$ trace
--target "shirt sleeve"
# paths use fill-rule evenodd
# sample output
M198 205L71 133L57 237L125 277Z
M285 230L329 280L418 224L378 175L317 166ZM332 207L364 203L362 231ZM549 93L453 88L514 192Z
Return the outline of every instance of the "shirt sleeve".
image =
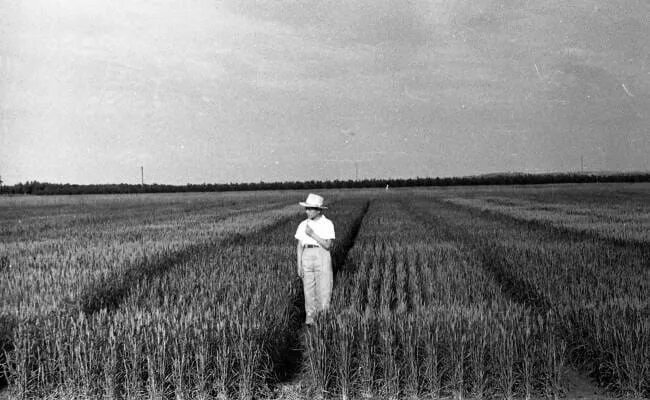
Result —
M321 238L326 239L335 239L335 232L333 223L330 221L329 220L325 227L324 226L325 229L324 236Z
M304 221L300 223L297 229L294 237L297 239L301 241L303 241L305 235L304 222Z

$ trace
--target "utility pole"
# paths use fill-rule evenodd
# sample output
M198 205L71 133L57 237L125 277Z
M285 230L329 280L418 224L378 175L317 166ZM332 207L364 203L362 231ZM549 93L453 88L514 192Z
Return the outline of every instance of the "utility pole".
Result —
M359 162L355 161L355 180L358 180L358 163Z
M144 175L143 171L144 167L142 165L141 168L141 185L144 186Z
M584 173L584 162L582 154L581 157L581 172Z

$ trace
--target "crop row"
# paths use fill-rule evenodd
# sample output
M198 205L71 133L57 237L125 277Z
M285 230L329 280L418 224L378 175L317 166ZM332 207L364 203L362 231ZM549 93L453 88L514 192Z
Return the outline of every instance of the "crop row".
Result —
M161 397L174 395L180 398L214 396L248 398L267 395L273 386L296 362L297 332L303 319L301 304L301 286L295 271L295 248L293 236L298 220L292 217L241 238L210 247L202 247L163 273L154 275L132 288L118 307L89 314L82 312L72 315L55 314L20 327L15 334L15 350L11 353L12 389L18 397L46 395L64 398L71 396L121 398ZM363 210L363 201L339 202L331 217L337 222L337 233L344 241L354 230L354 224ZM346 250L338 247L337 254Z
M485 270L493 274L511 299L541 312L552 312L556 317L555 330L567 339L569 360L578 367L585 370L601 385L616 392L639 396L648 395L650 379L650 306L647 295L650 290L650 271L647 266L650 260L647 241L624 243L583 234L574 227L570 230L559 230L543 224L534 224L490 211L436 201L432 197L408 203L411 210L431 227L440 229L444 238L458 243L466 254Z
M121 232L131 230L136 227L142 230L143 226L154 230L168 225L190 220L205 222L224 214L275 208L283 204L291 203L295 196L291 197L289 193L283 194L276 193L250 194L195 193L182 195L174 194L151 195L147 194L108 196L63 196L30 198L22 197L18 200L11 198L0 198L0 237L6 243L28 241L37 242L49 239L74 239L77 233L84 232L84 236L75 239L84 239L94 234L101 235L111 234L117 230Z
M330 393L342 398L365 396L392 398L408 396L497 396L511 398L519 395L529 397L536 394L560 395L564 385L562 373L565 360L565 342L553 329L555 315L541 314L505 298L500 288L480 266L468 263L454 242L444 239L436 228L427 226L404 210L399 203L388 198L372 201L344 268L338 275L332 310L318 319L316 328L307 335L309 370L313 387L321 393Z
M489 197L485 198L451 198L444 200L454 204L512 217L513 219L535 223L557 230L581 233L585 236L591 235L595 237L622 243L634 242L639 243L650 241L650 234L647 228L650 224L650 209L641 205L632 206L603 204L595 205L579 204L551 204L544 202L512 198Z
M562 395L566 383L563 372L567 361L587 370L602 384L619 393L648 397L650 348L648 245L641 220L641 237L618 239L619 225L638 212L602 203L583 206L569 190L562 205L536 203L534 195L504 194L493 188L466 196L461 191L380 193L367 209L365 197L347 193L326 213L335 222L338 238L333 256L336 272L332 311L318 317L317 326L306 331L305 366L313 391L343 398L369 396L392 398L415 396L529 397ZM11 326L8 368L14 397L89 398L254 398L273 397L276 385L301 370L301 323L304 319L301 286L295 272L294 231L299 219L297 206L277 207L290 201L279 194L264 196L266 207L246 199L213 213L204 197L199 203L165 204L166 211L152 214L136 206L122 213L109 200L111 211L76 219L73 207L61 214L62 221L78 220L67 229L56 218L44 227L8 233L12 241L0 244L13 252L0 263L0 341L3 326ZM42 210L34 209L24 221L37 226ZM17 216L5 214L0 203L0 219L15 220ZM598 225L602 219L610 220L606 228Z
M432 195L438 198L453 197L471 199L486 199L495 198L512 200L515 202L526 201L543 203L552 207L565 206L587 207L592 210L605 207L610 208L620 208L623 212L645 204L650 186L646 183L581 183L577 184L535 185L521 185L466 187L451 187L440 190L423 189L414 191L427 197Z
M114 294L136 283L143 274L170 266L164 262L188 253L187 248L213 245L234 234L245 235L295 214L300 210L297 205L288 206L274 205L281 201L286 204L287 200L278 195L271 204L273 208L255 206L248 200L225 207L208 209L204 201L189 205L178 199L175 213L165 213L167 220L156 216L156 207L151 207L146 211L141 199L132 199L126 203L126 214L132 218L127 221L118 212L114 222L96 225L87 223L73 224L62 234L57 212L47 219L52 221L50 229L40 228L41 218L21 218L21 212L26 208L31 209L27 214L39 214L45 211L35 206L14 208L1 207L3 218L21 221L25 232L32 232L33 236L11 236L11 240L0 242L0 371L6 371L4 352L12 347L13 330L24 321L31 321L55 312L70 313L70 308L99 309L102 303L101 298L120 301ZM104 216L116 211L114 203L100 204L94 210L97 215ZM143 222L156 220L156 224L143 225ZM2 229L12 230L10 223ZM46 202L48 210L55 207ZM69 207L66 202L59 207ZM0 384L4 377L1 372ZM138 212L132 213L134 207Z
M19 241L1 243L0 296L1 300L0 314L17 316L23 318L56 309L64 301L78 297L80 291L91 283L111 278L125 270L136 268L146 260L154 258L158 255L177 252L186 247L220 240L233 234L245 234L256 230L277 220L298 212L298 206L276 206L275 209L253 209L249 207L238 209L213 210L209 216L198 219L194 216L178 215L153 225L142 225L142 219L133 219L128 224L123 222L101 226L85 225L69 228L64 236L52 232L53 238L39 240L30 238Z

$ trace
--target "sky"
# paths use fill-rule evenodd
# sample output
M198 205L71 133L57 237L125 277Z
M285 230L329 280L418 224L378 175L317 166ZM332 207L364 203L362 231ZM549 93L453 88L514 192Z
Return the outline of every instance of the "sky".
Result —
M461 176L500 172L601 171L649 171L650 161L650 3L646 0L288 0L0 0L0 177L7 185L30 180L63 183L140 183L142 166L145 183L168 184Z

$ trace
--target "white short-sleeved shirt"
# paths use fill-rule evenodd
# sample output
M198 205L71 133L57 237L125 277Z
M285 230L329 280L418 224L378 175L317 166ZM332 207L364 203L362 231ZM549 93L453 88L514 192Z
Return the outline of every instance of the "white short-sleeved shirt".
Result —
M305 229L308 224L316 234L321 238L326 240L329 239L335 239L335 233L334 226L331 220L322 215L315 220L305 219L299 225L295 235L295 238L299 240L302 245L318 245L318 243L312 238L306 234Z

